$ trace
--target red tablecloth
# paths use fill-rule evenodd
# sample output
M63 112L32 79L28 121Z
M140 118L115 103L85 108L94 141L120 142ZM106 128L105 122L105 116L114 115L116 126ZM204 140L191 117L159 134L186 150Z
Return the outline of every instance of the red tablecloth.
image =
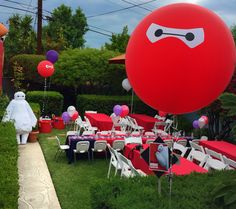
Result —
M100 131L111 130L113 125L112 119L107 115L102 113L85 113L85 115L90 121L92 126L93 126L97 127Z
M154 174L149 168L148 164L142 159L140 155L140 151L136 150L131 151L133 149L135 145L131 144L125 146L124 155L131 160L133 164L136 169L140 169L147 174L154 175ZM176 164L172 166L172 172L176 175L187 175L191 173L192 172L206 173L208 171L203 168L186 159L181 157L180 160L180 164L178 165ZM143 146L144 149L148 148L149 145L145 144Z
M200 140L200 145L203 145L201 146L206 147L219 153L220 153L233 160L236 161L236 145L223 141L206 141Z
M137 121L138 125L144 127L145 131L151 131L153 129L155 122L159 121L155 118L144 114L129 114L129 116L133 118Z

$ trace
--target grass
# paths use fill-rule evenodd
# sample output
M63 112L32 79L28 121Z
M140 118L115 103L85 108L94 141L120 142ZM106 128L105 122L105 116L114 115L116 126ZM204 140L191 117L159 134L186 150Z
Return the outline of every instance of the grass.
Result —
M54 129L52 133L48 134L40 134L40 143L52 178L62 209L91 209L91 205L90 186L94 184L97 181L106 178L109 161L107 161L104 159L95 158L94 162L89 162L86 157L78 160L76 164L68 164L67 159L64 153L60 156L57 163L54 158L57 149L57 145L56 140L52 137L57 135L60 139L62 144L66 143L65 142L65 136L59 136L66 132L63 130L56 130Z

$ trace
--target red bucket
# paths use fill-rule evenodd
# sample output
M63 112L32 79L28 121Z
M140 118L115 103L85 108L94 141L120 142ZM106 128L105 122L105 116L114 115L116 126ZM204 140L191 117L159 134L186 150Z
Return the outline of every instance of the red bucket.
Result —
M53 128L58 129L64 129L65 127L63 119L60 117L54 117L53 120Z
M40 133L50 133L52 130L52 120L39 120L39 129Z

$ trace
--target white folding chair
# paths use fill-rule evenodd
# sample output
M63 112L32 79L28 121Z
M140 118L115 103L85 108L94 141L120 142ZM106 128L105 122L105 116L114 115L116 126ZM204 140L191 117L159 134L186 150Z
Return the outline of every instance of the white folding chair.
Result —
M80 141L76 143L76 149L73 150L74 154L74 162L76 162L76 156L77 154L86 153L88 154L88 159L90 160L89 150L90 142L88 141Z
M232 160L233 159L227 158L227 157L223 155L223 159L225 164L227 164L227 169L236 169L236 161Z
M184 157L185 153L187 152L188 148L184 146L183 145L176 142L173 144L173 149L174 151L177 150L181 152L181 156Z
M61 145L60 140L57 136L55 137L57 142L58 148L58 149L54 157L56 160L57 161L59 157L62 152L69 149L70 148L69 145Z
M170 129L174 121L169 119L168 118L165 122L164 132L165 131L166 132L170 131Z
M132 131L130 135L130 136L137 137L141 136L141 133L138 131Z
M176 143L183 145L185 148L187 144L187 139L179 139L181 140L177 140Z
M156 136L154 132L148 131L144 133L144 137L149 138L155 138L155 136Z
M84 117L85 121L87 124L87 130L89 131L93 131L95 132L99 129L97 127L93 127L91 124L89 119L85 116Z
M90 136L95 134L94 131L83 131L82 136Z
M118 170L121 170L121 165L120 165L118 160L117 157L117 151L113 149L110 145L111 144L107 144L107 146L110 152L111 157L110 160L108 171L107 178L111 177L110 176L111 169L112 165L115 169L114 177L115 176L116 176Z
M206 162L209 157L209 155L206 155L202 146L196 144L190 141L191 149L191 150L187 158L188 160L192 161L194 160L198 162L199 164L199 166L203 167L203 166Z
M171 150L173 146L173 142L174 143L172 139L167 139L163 141L165 142L163 143L167 144L167 145Z
M129 119L130 125L133 131L139 131L141 134L144 129L141 125L140 127L137 122L134 118L127 116L128 121Z
M199 144L200 140L201 139L193 139L192 142L196 144Z
M125 141L123 140L114 140L112 144L112 148L117 151L119 151L123 150L125 145Z
M223 155L220 153L216 152L213 150L206 148L205 149L206 154L210 155L212 158L215 158L223 162L224 162Z
M107 158L107 153L106 149L107 145L107 141L103 140L97 140L99 141L95 141L94 146L95 147L91 149L92 151L92 159L94 159L94 152L105 152L106 160Z
M87 110L86 110L85 113L95 113L96 115L97 111Z
M142 144L142 139L139 135L139 137L125 137L125 145L128 144L134 144L132 143L138 144Z
M121 177L125 176L126 177L142 176L146 176L146 174L140 170L139 169L135 169L133 165L132 166L132 162L123 155L122 154L117 152L117 158L119 162L119 163L121 166Z
M227 164L226 164L219 160L215 159L214 159L209 156L204 167L206 170L223 170L227 168Z

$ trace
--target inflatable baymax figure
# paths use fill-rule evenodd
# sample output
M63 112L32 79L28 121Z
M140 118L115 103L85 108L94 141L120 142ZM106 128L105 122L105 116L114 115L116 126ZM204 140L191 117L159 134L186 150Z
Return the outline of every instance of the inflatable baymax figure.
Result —
M25 99L25 95L24 93L19 91L14 94L14 98L9 104L6 110L6 113L3 119L4 122L9 121L13 121L16 131L17 144L26 144L29 133L32 131L32 127L36 127L37 119L28 103Z

